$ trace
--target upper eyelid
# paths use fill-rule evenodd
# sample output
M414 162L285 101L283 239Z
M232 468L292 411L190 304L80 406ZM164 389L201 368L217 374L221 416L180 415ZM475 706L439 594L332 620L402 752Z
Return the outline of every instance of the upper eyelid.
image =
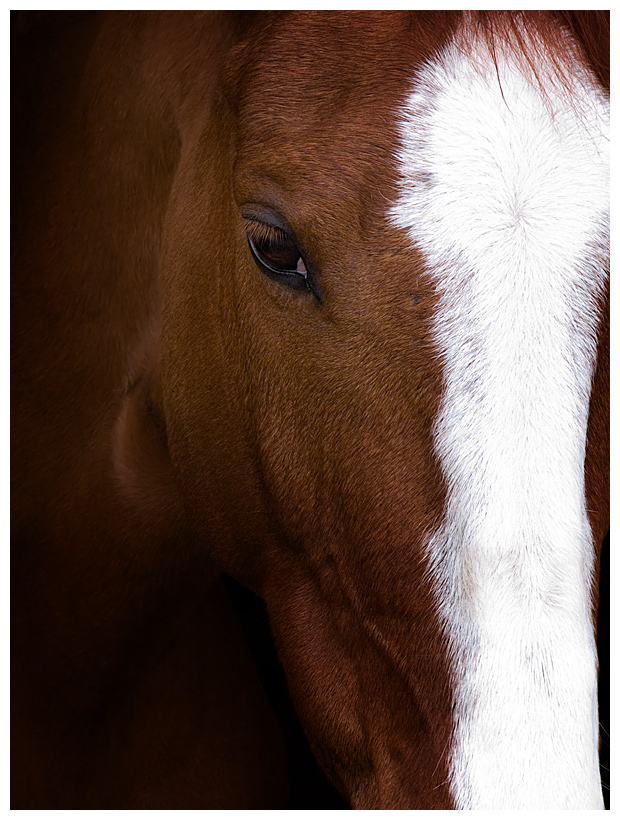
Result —
M294 237L294 233L290 225L284 216L270 207L264 205L254 204L248 204L243 207L241 215L247 221L262 223L267 226L281 231L291 237Z

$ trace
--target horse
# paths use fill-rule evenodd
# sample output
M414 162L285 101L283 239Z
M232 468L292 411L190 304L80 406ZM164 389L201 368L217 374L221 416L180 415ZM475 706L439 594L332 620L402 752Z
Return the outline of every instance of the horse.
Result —
M609 25L606 12L210 12L17 13L13 41L12 297L12 806L33 809L286 808L289 779L283 735L222 580L223 573L261 597L297 715L323 773L354 809L603 809L598 753L596 620L601 543L608 529L608 209Z

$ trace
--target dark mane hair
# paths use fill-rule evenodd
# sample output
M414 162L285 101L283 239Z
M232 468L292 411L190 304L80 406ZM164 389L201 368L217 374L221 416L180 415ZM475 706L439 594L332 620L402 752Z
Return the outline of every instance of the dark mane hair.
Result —
M549 52L557 58L556 64L560 77L566 74L564 59L569 56L572 42L576 42L582 49L585 60L605 90L609 92L610 78L609 62L610 36L609 11L515 11L508 12L488 11L465 11L461 13L461 22L465 31L484 36L493 54L496 42L507 39L519 49L536 75L529 32L535 32L549 48ZM567 39L566 32L573 36Z
M572 34L581 45L592 69L605 89L609 91L610 81L610 71L609 67L610 57L610 23L609 10L591 11L557 11L553 13Z

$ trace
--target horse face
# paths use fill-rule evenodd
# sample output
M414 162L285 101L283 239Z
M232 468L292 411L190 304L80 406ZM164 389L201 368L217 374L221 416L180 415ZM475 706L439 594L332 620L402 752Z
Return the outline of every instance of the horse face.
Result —
M594 650L589 612L591 548L582 475L600 285L596 229L565 255L563 269L580 272L545 288L554 266L543 250L545 200L510 170L504 143L516 128L512 156L523 165L536 146L536 125L519 132L518 114L507 122L500 92L490 91L491 51L480 51L488 66L468 77L473 92L458 86L459 48L449 52L453 32L447 17L432 26L395 14L386 28L372 14L359 17L292 15L244 38L230 51L223 69L223 89L200 126L189 128L168 219L163 273L165 406L173 461L199 533L215 562L263 594L293 697L319 761L356 808L523 807L546 799L538 766L551 778L563 767L580 782L557 799L566 807L597 805ZM484 151L475 112L462 128L450 121L451 81L474 105L480 96L499 112ZM508 108L526 92L543 113L546 102L509 52L497 68L508 86ZM543 407L542 433L523 449L517 431L537 428L533 393L551 377L552 397ZM559 479L560 461L548 471L535 450L551 453L568 446L576 491ZM512 229L484 222L495 206L475 208L498 190L500 211L522 194L526 200L511 210ZM575 287L591 320L562 342L578 318L565 310L564 291ZM572 740L587 751L561 752L558 728L573 707L580 713ZM556 176L547 162L553 227L563 218L559 192L574 168ZM540 732L551 738L534 764L514 759ZM551 436L564 388L576 407ZM563 519L538 532L556 490ZM598 225L600 205L595 193L582 221ZM445 169L462 158L468 174L455 180ZM576 584L578 603L565 618L562 612ZM555 524L570 543L567 554L551 531ZM517 353L520 342L538 334L543 341ZM562 363L578 350L575 378ZM581 667L574 687L567 683L573 660ZM551 95L565 121L579 121ZM504 786L489 775L492 755ZM550 298L553 321L537 309ZM520 276L527 312L513 285ZM527 795L515 785L519 777L532 784ZM586 155L596 176L600 171L592 151ZM465 496L461 484L480 482ZM557 753L558 765L540 761Z

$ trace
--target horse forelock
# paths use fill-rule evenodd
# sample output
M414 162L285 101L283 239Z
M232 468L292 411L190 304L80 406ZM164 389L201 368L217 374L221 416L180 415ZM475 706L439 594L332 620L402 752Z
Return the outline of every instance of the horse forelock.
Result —
M570 101L573 86L572 69L576 55L588 65L604 89L609 90L609 12L536 11L531 12L463 11L457 25L461 45L466 46L480 40L484 40L497 70L497 55L507 51L524 66L528 67L532 77L536 78L543 94L549 80L549 65L554 69L556 85L562 85Z

